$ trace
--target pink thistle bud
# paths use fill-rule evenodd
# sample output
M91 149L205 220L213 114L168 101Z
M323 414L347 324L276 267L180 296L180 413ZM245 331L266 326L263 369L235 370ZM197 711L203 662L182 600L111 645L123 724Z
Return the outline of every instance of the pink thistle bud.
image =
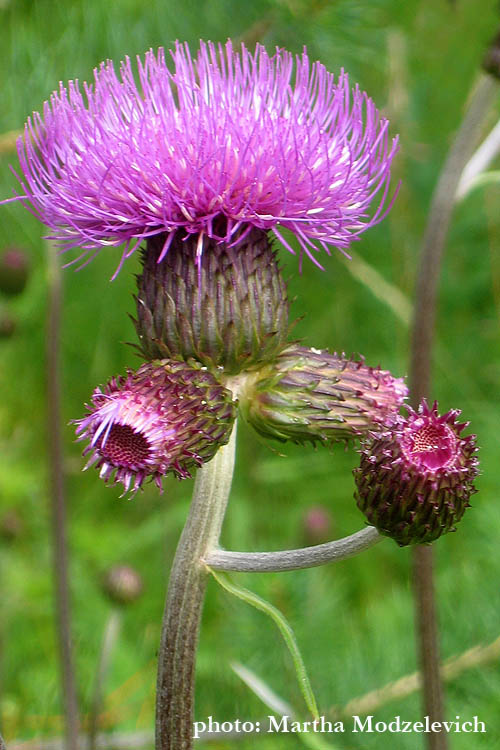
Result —
M23 250L13 247L4 250L0 255L0 292L4 294L12 296L20 294L24 290L29 276L30 268L29 260L27 255Z
M356 361L325 351L292 345L282 352L275 361L248 377L239 393L240 409L247 420L262 436L283 441L290 440L300 443L321 441L326 443L359 437L382 430L397 419L399 410L408 393L403 379L394 377L390 372L366 366L363 361Z
M469 505L469 498L476 490L473 483L478 471L476 435L461 437L461 433L468 423L457 423L460 410L451 410L442 416L438 415L436 402L431 409L424 400L416 412L408 407L409 416L401 419L392 429L365 443L361 453L360 467L354 470L357 491L355 495L358 506L380 533L390 536L401 546L416 543L430 543L447 531L453 531Z
M164 360L145 364L137 372L129 371L125 377L112 378L104 389L96 388L88 414L82 419L76 421L78 439L91 441L82 454L90 456L86 468L93 464L100 469L100 476L107 482L122 482L126 493L130 488L134 494L147 478L152 477L161 491L163 476L171 472L181 479L190 477L191 470L212 458L220 446L228 442L235 415L235 407L230 393L206 369L174 361Z

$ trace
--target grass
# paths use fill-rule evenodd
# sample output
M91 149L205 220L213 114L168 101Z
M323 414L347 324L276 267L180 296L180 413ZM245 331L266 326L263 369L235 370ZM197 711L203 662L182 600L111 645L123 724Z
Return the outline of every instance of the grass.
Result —
M14 2L0 3L1 86L0 133L19 129L62 79L91 77L93 67L107 57L118 59L179 39L259 38L271 49L278 44L299 52L304 44L333 71L344 66L390 116L392 132L402 134L396 177L402 180L401 191L390 217L355 245L356 254L411 300L417 257L431 193L485 48L498 23L495 0L484 0L479 15L476 0L445 2L382 0L257 0L253 3L218 0L174 4L169 2ZM21 297L1 300L1 308L17 319L16 335L0 341L0 519L15 508L23 529L15 539L0 538L0 725L7 740L44 737L61 731L52 608L46 465L44 339L46 303L46 268L41 226L18 205L10 203L0 209L0 246L23 246L32 260L29 284ZM443 657L451 656L499 636L500 516L496 479L500 384L500 252L499 187L490 184L477 190L457 207L447 250L441 287L433 392L444 409L460 407L482 444L480 490L458 531L436 543L437 581ZM72 591L79 691L82 711L88 707L102 629L110 606L100 588L100 573L116 561L134 565L145 579L145 595L127 610L106 690L106 728L123 731L153 727L155 660L168 569L188 505L192 483L169 480L161 498L152 487L131 501L118 499L119 490L105 488L92 471L82 475L80 451L69 426L64 430L69 504ZM388 541L354 559L306 572L234 576L234 580L278 606L294 628L321 710L339 705L415 670L409 553ZM235 549L277 549L303 544L303 512L318 503L330 509L335 537L350 533L364 525L353 501L351 471L358 460L353 449L328 451L263 445L244 426L240 431L237 474L223 535L224 546ZM63 339L63 421L79 417L94 386L138 361L126 343L135 337L127 313L133 312L135 259L129 262L113 284L108 283L119 257L110 249L79 273L65 272ZM296 260L283 251L299 338L313 346L362 353L368 362L405 375L408 361L408 328L378 292L355 277L340 258L326 258L324 273L307 264L299 275ZM199 653L197 717L261 719L267 710L230 669L233 660L250 668L293 706L302 705L290 658L270 622L210 582ZM498 663L466 671L447 686L448 716L477 716L487 724L488 735L452 735L452 749L493 747L500 738ZM420 708L417 693L377 709L376 720L418 719ZM330 738L337 748L378 748L392 736L344 733ZM289 734L239 740L238 747L271 750L304 746ZM15 154L0 155L0 196L9 197L16 182L9 170ZM397 735L397 748L412 750L423 746L420 735Z

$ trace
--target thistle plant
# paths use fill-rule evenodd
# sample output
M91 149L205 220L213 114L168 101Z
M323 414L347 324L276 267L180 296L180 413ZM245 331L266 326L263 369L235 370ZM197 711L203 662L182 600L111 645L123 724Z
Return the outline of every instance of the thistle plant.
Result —
M70 263L84 265L106 248L123 246L116 272L140 246L142 269L137 281L135 324L144 365L94 391L87 415L77 421L77 436L89 442L84 451L106 481L137 493L149 478L161 489L163 477L170 472L183 480L197 469L192 503L171 570L159 654L156 726L156 750L185 750L192 746L195 661L203 601L209 569L279 571L321 564L357 553L390 532L400 543L433 541L438 535L424 520L438 508L440 530L448 530L461 516L473 489L476 461L472 438L461 438L452 411L442 418L429 409L403 423L399 412L408 392L402 379L358 359L308 347L291 340L287 289L279 268L278 246L311 259L315 265L335 247L343 252L389 212L397 190L390 190L391 166L399 146L371 99L341 73L337 78L321 64L279 49L272 56L259 44L253 54L243 46L237 51L229 41L225 46L202 42L195 58L185 44L176 44L169 62L163 49L137 60L138 84L128 58L117 73L111 61L96 69L93 84L62 86L28 122L18 148L21 170L19 200L45 224L64 252L78 249ZM364 440L357 482L358 503L373 526L345 539L298 550L249 554L219 550L219 538L233 475L237 411L265 439L324 445ZM415 519L400 514L400 508L419 506ZM414 487L412 472L421 471L424 491ZM409 444L418 432L424 449ZM377 499L371 493L372 470ZM396 530L384 520L396 518ZM417 532L407 529L416 520Z

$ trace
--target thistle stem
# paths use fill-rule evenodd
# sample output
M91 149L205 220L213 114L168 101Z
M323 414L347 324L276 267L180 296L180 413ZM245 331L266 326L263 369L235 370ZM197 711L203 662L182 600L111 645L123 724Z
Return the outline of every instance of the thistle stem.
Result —
M493 99L499 86L491 77L483 75L477 84L468 107L442 171L433 196L421 253L420 270L417 285L411 350L410 389L412 403L416 407L423 397L428 397L430 392L432 348L434 337L438 285L443 254L460 177L473 151ZM438 635L433 577L433 549L425 546L416 546L414 553L414 586L417 636L423 682L423 698L425 714L430 716L431 721L441 722L444 718L443 691L441 682ZM432 732L427 735L429 750L447 750L447 740L445 734Z
M200 622L208 572L202 560L217 546L231 486L235 459L236 423L229 442L221 448L212 460L200 468L197 473L189 515L180 539L171 571L163 620L159 656L156 713L156 750L190 750L192 746L192 726L194 711L195 662Z
M211 568L220 570L242 572L278 572L308 568L348 558L380 542L383 538L374 527L368 527L356 533L342 539L310 547L272 552L260 552L254 553L229 551L220 549L213 550L204 558L204 562Z
M53 569L55 592L56 625L59 654L62 698L64 709L66 744L66 750L78 750L78 710L72 650L66 515L63 457L61 432L60 379L60 332L62 297L62 287L60 270L55 246L49 241L47 245L48 293L47 347L46 353L47 363L47 404L48 408L47 427L49 439L48 455L51 490L51 510Z

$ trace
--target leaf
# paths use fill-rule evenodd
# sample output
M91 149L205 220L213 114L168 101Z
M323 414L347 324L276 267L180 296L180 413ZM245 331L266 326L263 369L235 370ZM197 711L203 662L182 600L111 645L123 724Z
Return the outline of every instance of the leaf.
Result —
M276 624L291 655L294 664L298 682L306 704L309 710L315 719L320 719L317 705L302 657L294 634L290 625L280 611L272 605L247 589L239 587L229 581L223 574L217 573L207 566L208 570L219 584L228 592L268 615Z

